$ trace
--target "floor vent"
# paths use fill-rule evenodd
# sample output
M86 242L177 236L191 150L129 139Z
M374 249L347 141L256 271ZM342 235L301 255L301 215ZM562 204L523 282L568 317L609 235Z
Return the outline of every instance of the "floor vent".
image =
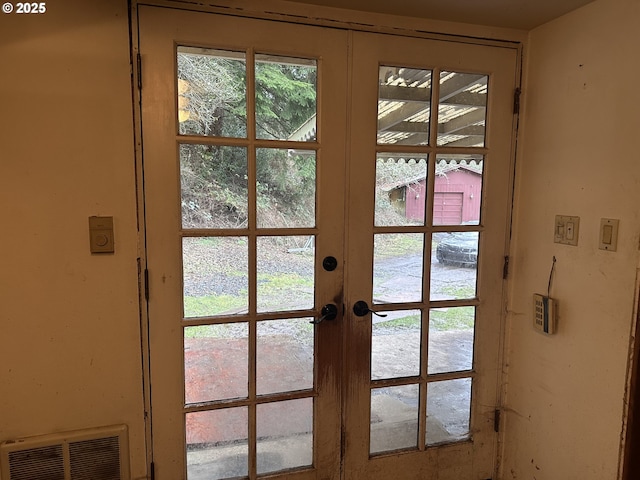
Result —
M119 426L105 427L33 437L3 442L0 446L0 478L7 480L130 480L127 428L124 424Z

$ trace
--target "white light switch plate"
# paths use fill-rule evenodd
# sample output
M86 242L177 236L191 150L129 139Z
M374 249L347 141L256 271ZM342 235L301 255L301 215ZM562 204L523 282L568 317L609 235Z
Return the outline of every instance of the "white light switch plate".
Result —
M616 252L617 248L619 220L615 219L602 218L600 223L599 238L599 249Z

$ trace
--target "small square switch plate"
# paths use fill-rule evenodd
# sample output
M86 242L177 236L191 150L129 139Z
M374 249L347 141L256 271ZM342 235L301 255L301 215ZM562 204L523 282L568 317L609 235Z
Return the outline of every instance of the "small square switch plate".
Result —
M90 248L91 253L114 253L113 217L101 217L93 216L89 218Z
M619 220L615 219L602 218L600 223L599 238L599 248L608 251L616 251L617 247Z
M556 243L577 246L578 242L580 217L576 216L555 215L554 242Z

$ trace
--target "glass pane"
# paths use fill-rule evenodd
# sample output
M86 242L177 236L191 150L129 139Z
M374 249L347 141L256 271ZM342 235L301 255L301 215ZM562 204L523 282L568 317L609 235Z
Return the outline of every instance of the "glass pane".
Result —
M178 46L177 53L178 82L177 80L179 133L185 135L197 135L246 138L246 62L244 53L200 48Z
M237 398L245 398L248 394L248 327L246 323L229 323L223 324L184 327L185 404L191 404L201 402Z
M187 480L214 480L232 477L241 477L248 476L248 409L244 407L239 407L209 411L186 413L187 467Z
M372 328L371 379L382 379L415 376L419 375L420 371L421 314L420 310L405 310L384 312L386 317L371 315L373 324Z
M459 441L467 439L470 433L471 378L463 378L454 380L435 382L427 384L427 418L426 441L427 445Z
M316 91L317 73L316 60L282 57L267 55L256 55L255 75L256 91L256 136L260 139L266 139L300 141L316 141Z
M436 143L440 146L481 147L485 146L485 123L487 100L487 89L488 77L483 75L442 71L440 78L440 90L438 118L438 138Z
M300 399L257 405L257 470L258 474L311 465L313 460L313 398L304 398Z
M247 227L248 207L247 166L247 152L245 148L184 144L180 146L180 168L182 224L183 228L243 228Z
M418 425L419 385L407 385L403 386L372 389L371 396L370 441L370 454L403 449L417 448L418 432Z
M271 312L310 309L314 308L314 264L315 252L313 236L273 236L273 237L257 237L257 302L258 312Z
M259 228L279 228L314 227L315 223L316 188L316 160L315 151L274 149L257 149L256 153L257 157L257 224Z
M184 317L188 318L221 315L231 315L247 313L248 307L248 243L246 237L184 237L183 242L183 269Z
M427 155L415 155L409 156L396 153L379 153L376 163L375 226L424 225L425 209L427 194Z
M271 320L258 322L257 331L257 395L308 389L313 388L314 356L314 330L313 325L309 323L314 318L302 318L298 319Z
M476 297L478 242L479 232L453 232L451 233L434 233L432 244L432 255L431 276L430 296L431 300L471 299Z
M483 157L479 155L438 155L435 172L433 211L433 225L478 225L480 218L482 193L483 167Z
M429 138L430 102L431 98L431 71L401 67L381 66L379 70L378 127L378 144L387 144L418 145L428 144Z
M422 234L412 234L374 234L373 296L374 303L396 303L422 301L423 264L423 254L424 238Z
M433 309L430 311L429 326L428 373L431 374L471 370L473 361L475 314L475 307L469 306L467 307L454 307Z

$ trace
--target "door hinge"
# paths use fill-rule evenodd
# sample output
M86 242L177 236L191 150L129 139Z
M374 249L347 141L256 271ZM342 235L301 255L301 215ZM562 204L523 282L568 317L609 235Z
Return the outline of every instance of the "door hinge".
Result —
M144 290L145 300L149 301L149 272L147 268L145 268L144 273Z
M504 258L503 271L503 279L507 279L509 271L509 264L510 258L509 256L505 256Z
M151 462L150 465L150 480L155 480L155 466L154 462Z
M520 114L520 110L521 88L517 87L514 92L514 100L513 113L516 114Z
M142 62L140 53L137 53L137 85L139 90L143 89L142 88Z
M497 434L499 432L500 424L500 419L501 413L500 409L495 409L494 412L494 430Z

